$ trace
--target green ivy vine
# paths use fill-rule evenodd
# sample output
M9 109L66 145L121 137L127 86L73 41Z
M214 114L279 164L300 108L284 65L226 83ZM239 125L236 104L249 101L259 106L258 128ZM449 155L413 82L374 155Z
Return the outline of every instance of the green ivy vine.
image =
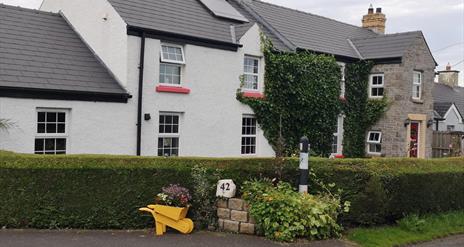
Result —
M365 157L366 131L381 118L389 105L386 97L380 100L369 100L368 95L368 77L374 63L367 61L362 61L346 65L345 76L346 83L345 90L346 100L340 100L340 88L341 72L340 67L333 56L313 54L307 51L289 52L276 51L270 41L263 36L262 45L265 62L265 99L259 99L244 97L240 87L237 91L237 100L251 107L264 134L276 153L278 157L291 156L297 154L301 136L306 135L310 139L312 153L321 156L327 156L331 151L331 145L337 124L337 118L342 111L345 115L344 155L348 157Z
M346 100L342 108L345 115L344 128L344 155L347 157L365 157L365 148L367 137L367 132L375 123L379 121L388 107L388 101L386 96L381 99L369 99L368 95L369 81L369 75L374 65L372 61L360 61L355 63L347 64L345 70L346 90L345 92Z
M298 147L301 136L306 135L310 140L312 151L319 155L326 155L330 153L333 134L337 124L336 120L341 110L340 99L339 101L341 70L333 56L323 55L316 55L306 51L296 52L279 52L274 50L270 41L263 39L263 51L266 65L265 74L265 99L255 99L244 97L240 88L237 93L237 99L241 102L250 106L253 110L260 126L268 140L276 152L278 157L289 156L298 153Z

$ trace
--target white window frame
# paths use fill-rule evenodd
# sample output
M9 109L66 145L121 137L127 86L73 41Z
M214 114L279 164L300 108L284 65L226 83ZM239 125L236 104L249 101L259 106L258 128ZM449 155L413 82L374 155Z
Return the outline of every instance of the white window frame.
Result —
M248 55L244 55L243 62L243 84L243 89L246 91L260 91L260 81L261 63L261 58L257 56ZM258 63L257 67L258 71L257 73L253 73L247 72L245 70L245 60L248 58L253 59L258 61ZM257 78L257 82L256 89L252 88L247 88L246 85L245 78L247 75L252 76L256 76Z
M69 109L51 108L37 108L35 118L35 126L34 149L34 153L37 154L35 143L37 139L66 139L65 150L57 150L56 147L56 140L55 141L55 145L54 156L58 152L64 152L66 155L69 151L69 129L70 121L69 123L70 116L69 118L70 111ZM64 113L65 115L65 132L63 133L39 133L38 129L39 121L38 115L42 112L46 113ZM47 121L45 115L45 122L39 122L45 124L45 132L47 128ZM56 124L64 122L59 122L56 118ZM44 145L44 152L44 156L46 151ZM58 114L57 114L57 118L58 118ZM58 130L58 125L57 128Z
M421 100L422 98L422 89L423 73L419 71L414 71L413 74L413 81L412 98L415 100ZM418 88L419 97L416 97L416 90L417 86ZM419 82L416 81L416 75L419 75Z
M337 138L337 150L334 154L333 152L332 155L339 155L343 154L343 144L344 126L344 120L345 116L341 114L337 118L337 132L335 133L333 133L333 137L336 138ZM331 148L335 147L334 146L332 141L332 145Z
M378 99L380 99L384 97L385 93L385 79L384 74L380 73L376 73L374 74L370 74L369 77L369 98ZM374 89L375 88L382 88L383 90L383 95L381 96L373 96L372 93L372 89ZM382 77L382 84L374 85L373 84L373 78L375 77Z
M257 155L258 151L257 153L258 143L257 144L258 139L257 137L258 131L258 125L257 120L255 115L247 114L243 114L241 120L241 134L240 151L241 155L246 156L253 156ZM243 119L245 118L251 118L255 119L255 134L245 134L243 133L243 129L244 125L243 124ZM254 151L254 153L243 153L242 150L244 146L242 143L243 139L244 138L255 138Z
M159 156L158 151L159 153L159 139L162 138L176 138L178 139L177 156L180 156L180 150L181 122L182 117L181 113L173 112L160 112L159 114L157 128L158 126L158 132L157 143L158 141L156 148L156 155L160 157L164 157L164 154L163 156ZM161 116L177 116L178 118L178 128L177 133L161 133L159 130L160 125L160 121L159 121ZM172 157L174 156L169 156Z
M185 56L184 47L181 45L174 44L168 43L161 43L160 48L160 55L159 76L160 79L161 75L161 65L164 64L170 65L174 66L179 67L179 84L174 84L162 82L161 83L161 79L159 83L161 85L173 87L182 87L183 71L183 67L185 64ZM165 58L164 59L163 52L163 47L171 47L180 48L182 57L182 61L173 60Z
M381 155L381 152L372 152L370 149L370 144L382 145L382 132L380 131L369 131L367 137L367 150L368 154L379 155ZM372 134L379 134L379 139L377 140L370 140L371 133Z
M182 87L182 78L183 80L182 72L183 68L181 64L173 64L169 63L161 62L159 68L159 77L161 77L161 65L164 64L168 65L177 66L180 68L179 79L179 84L173 84L169 83L161 82L161 79L159 83L159 84L164 86L177 87Z
M340 97L345 97L346 87L346 64L341 62L337 62L341 69L341 73L340 90Z
M185 64L185 60L184 47L181 45L166 43L161 43L160 54L160 58L161 62L165 63L182 64L182 65ZM164 58L163 53L163 46L170 47L180 48L182 56L182 61L173 60Z

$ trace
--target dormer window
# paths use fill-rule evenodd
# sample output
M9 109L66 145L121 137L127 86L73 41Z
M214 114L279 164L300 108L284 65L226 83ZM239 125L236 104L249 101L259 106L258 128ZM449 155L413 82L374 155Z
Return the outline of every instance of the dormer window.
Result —
M185 62L183 47L178 45L162 44L161 49L160 78L159 83L163 84L176 85L180 85L181 81L182 67Z
M382 74L371 74L369 78L369 97L372 98L383 98L384 94L384 75Z

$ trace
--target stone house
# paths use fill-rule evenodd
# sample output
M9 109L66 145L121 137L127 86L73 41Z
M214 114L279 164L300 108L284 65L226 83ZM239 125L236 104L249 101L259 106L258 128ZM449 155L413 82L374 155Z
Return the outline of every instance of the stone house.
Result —
M244 93L246 97L263 97L265 64L260 47L260 34L267 36L277 49L290 52L304 50L335 56L343 72L346 64L364 59L375 61L375 66L370 77L369 95L373 98L389 97L391 105L387 113L366 135L366 150L371 156L418 157L429 157L431 150L432 91L435 62L421 31L384 35L386 18L380 9L369 8L360 27L319 16L255 0L134 0L130 1L116 0L45 0L39 11L1 5L0 42L10 45L0 49L0 118L7 118L17 123L17 127L6 133L0 131L0 149L29 153L94 153L157 156L267 157L275 155L260 129L251 109L236 100L235 96L242 74L245 78ZM334 135L333 154L343 154L343 114L339 115L337 131ZM340 83L344 98L344 78Z

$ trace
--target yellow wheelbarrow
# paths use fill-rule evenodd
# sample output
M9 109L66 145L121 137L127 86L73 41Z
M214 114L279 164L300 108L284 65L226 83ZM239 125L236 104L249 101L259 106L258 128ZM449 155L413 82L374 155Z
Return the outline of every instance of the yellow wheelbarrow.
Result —
M158 236L162 235L166 232L166 228L170 227L184 234L188 234L192 232L194 228L193 220L184 217L186 217L188 211L188 207L184 208L175 207L160 205L149 205L146 207L140 208L139 211L151 213L155 221L155 234Z

